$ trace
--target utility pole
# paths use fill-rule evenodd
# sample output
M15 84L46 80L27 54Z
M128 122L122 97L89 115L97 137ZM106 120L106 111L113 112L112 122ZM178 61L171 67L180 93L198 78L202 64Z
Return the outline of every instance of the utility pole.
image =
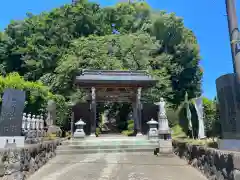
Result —
M236 13L235 0L225 0L226 5L226 9L228 22L229 35L230 37L231 47L233 66L234 72L237 76L238 80L239 83L240 81L240 42L238 24L237 15Z

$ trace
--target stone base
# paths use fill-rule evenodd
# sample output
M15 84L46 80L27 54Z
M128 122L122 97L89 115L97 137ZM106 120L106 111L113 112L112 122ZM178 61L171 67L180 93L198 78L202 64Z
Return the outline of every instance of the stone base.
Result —
M165 130L160 130L162 129L158 130L158 134L171 134L171 129Z
M94 133L92 133L88 136L91 137L96 137L96 134Z
M25 137L23 136L0 136L0 148L11 148L20 147L24 147L25 141Z
M151 140L157 140L158 139L158 135L148 135L148 139Z
M159 151L160 155L162 153L173 153L173 151L172 140L169 140L159 139Z
M158 132L157 128L150 128L148 134L148 139L158 139Z
M80 132L76 131L75 133L74 131L73 138L85 138L85 133L84 132Z
M140 132L139 132L135 135L138 136L142 136L144 135Z
M51 126L48 126L47 134L57 134L55 135L60 136L62 132L61 128L59 126L53 125L49 125Z
M240 140L238 139L219 139L218 142L218 148L221 150L229 150L236 151L240 151Z

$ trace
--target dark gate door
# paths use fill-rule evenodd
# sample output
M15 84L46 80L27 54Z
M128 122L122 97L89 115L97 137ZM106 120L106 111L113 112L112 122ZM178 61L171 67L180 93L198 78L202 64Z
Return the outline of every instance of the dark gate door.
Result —
M148 127L147 122L151 120L152 118L156 121L158 121L158 106L154 104L150 103L143 103L142 106L142 133L145 134L148 132L149 126Z
M73 108L74 116L74 122L76 123L81 118L86 124L84 128L86 134L89 135L91 131L91 117L92 119L91 113L92 115L90 108L90 103L88 102L82 102L84 103L80 103L76 104Z

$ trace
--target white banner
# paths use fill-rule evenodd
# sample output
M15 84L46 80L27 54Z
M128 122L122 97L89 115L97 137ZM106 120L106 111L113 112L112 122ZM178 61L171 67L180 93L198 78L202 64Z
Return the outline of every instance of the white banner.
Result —
M198 138L201 139L206 137L205 135L205 131L203 117L203 102L201 97L197 98L194 101L194 105L197 113L198 119L199 130L198 131Z

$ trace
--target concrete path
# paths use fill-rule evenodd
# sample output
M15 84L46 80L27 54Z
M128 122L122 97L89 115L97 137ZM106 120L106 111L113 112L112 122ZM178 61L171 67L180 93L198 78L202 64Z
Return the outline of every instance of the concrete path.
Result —
M193 168L186 164L186 162L182 160L175 156L161 156L157 157L149 153L110 153L106 154L102 153L97 154L65 155L60 155L56 157L50 161L37 172L30 177L29 180L208 180L202 174Z

